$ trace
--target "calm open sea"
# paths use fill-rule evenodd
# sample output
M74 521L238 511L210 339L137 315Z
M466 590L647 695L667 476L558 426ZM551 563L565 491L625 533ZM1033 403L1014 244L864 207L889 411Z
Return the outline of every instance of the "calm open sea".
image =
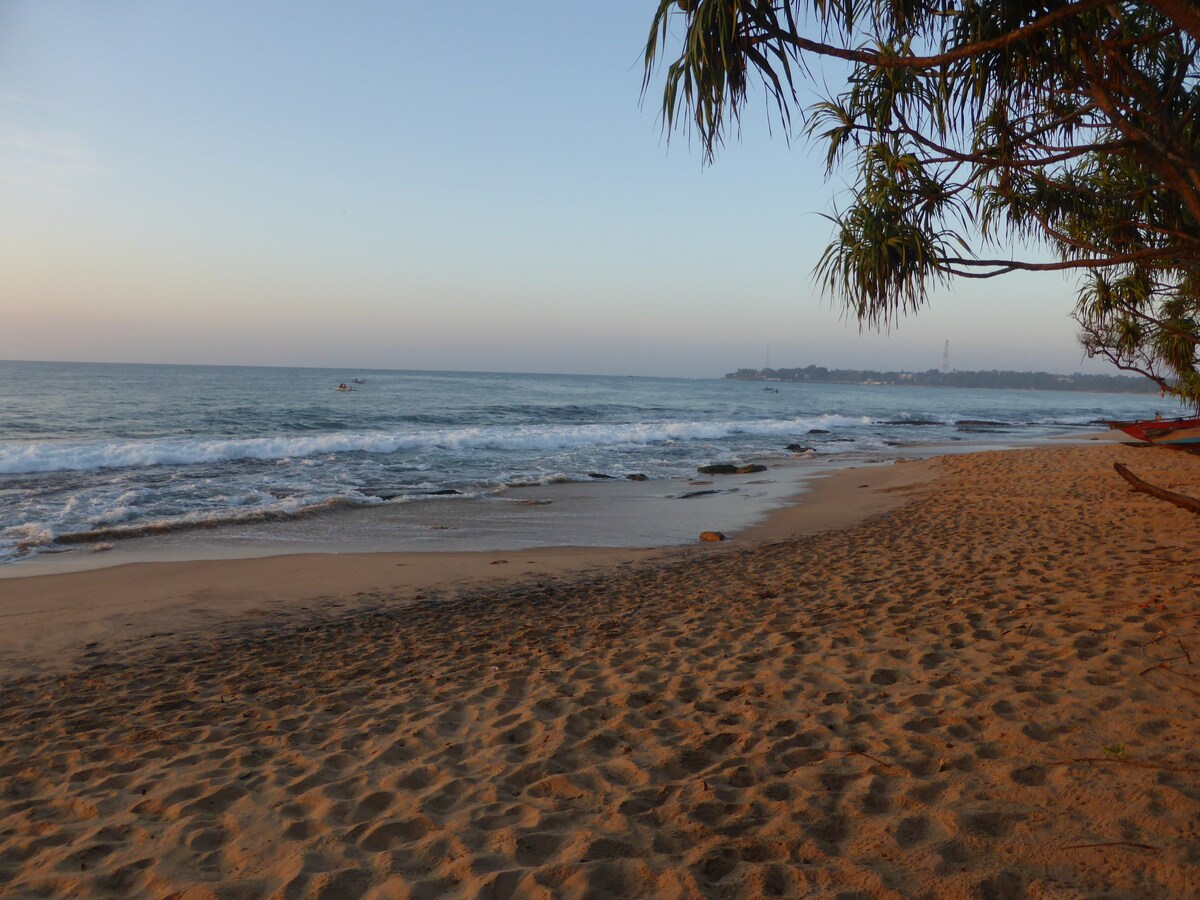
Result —
M1055 392L1020 392L853 385L779 385L777 394L752 381L317 369L0 362L0 563L45 551L152 534L294 520L352 508L415 503L453 503L465 497L501 497L512 486L641 474L657 480L682 477L704 463L790 456L787 443L811 446L816 461L850 457L883 459L905 447L953 442L1014 443L1094 426L1100 418L1145 418L1163 406L1155 397ZM357 379L352 391L337 391L337 384Z

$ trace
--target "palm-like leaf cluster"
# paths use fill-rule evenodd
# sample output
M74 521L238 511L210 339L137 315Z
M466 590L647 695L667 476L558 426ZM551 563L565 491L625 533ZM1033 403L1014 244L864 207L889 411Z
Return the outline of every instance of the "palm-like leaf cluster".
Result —
M1076 313L1086 351L1155 379L1163 388L1200 405L1200 69L1200 13L1192 0L754 0L661 0L646 49L647 80L672 41L671 22L683 23L680 53L667 67L663 111L669 129L691 123L710 156L738 116L757 76L785 124L798 105L797 80L817 58L843 59L852 66L844 92L806 110L807 132L826 143L828 166L852 163L857 171L849 202L835 214L836 232L817 269L825 287L842 295L862 323L884 327L924 304L932 287L957 277L988 278L1017 270L1079 270L1083 278ZM1038 244L1052 250L1053 260L1027 252Z

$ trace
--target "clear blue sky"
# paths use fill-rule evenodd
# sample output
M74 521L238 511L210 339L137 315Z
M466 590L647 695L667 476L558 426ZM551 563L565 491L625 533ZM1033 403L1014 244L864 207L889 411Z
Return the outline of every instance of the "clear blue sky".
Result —
M246 2L162 0L113 3L0 0L0 358L331 366L715 376L740 366L822 365L925 369L940 366L944 339L950 339L954 367L1110 371L1097 363L1083 364L1070 319L1075 283L1054 274L961 285L888 335L863 334L816 285L811 272L831 232L825 213L843 184L825 182L819 148L789 142L749 110L741 132L707 169L685 134L664 141L658 122L658 83L640 107L641 54L654 6L652 0L587 3Z

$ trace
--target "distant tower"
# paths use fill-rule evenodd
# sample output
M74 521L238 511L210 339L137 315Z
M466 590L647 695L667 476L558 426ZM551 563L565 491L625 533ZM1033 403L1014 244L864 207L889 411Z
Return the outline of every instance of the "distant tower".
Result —
M950 370L950 344L949 340L945 340L942 367L942 371L948 373Z

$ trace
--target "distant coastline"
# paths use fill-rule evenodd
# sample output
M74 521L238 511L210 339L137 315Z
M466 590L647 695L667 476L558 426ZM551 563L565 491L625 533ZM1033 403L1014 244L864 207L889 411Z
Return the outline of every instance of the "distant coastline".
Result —
M723 375L724 379L752 381L796 383L829 383L1024 390L1042 390L1117 393L1152 394L1159 390L1149 379L1134 376L1081 374L1063 375L1044 372L990 371L942 371L934 368L923 372L835 369L810 365L803 368L762 369L758 370L745 368Z

